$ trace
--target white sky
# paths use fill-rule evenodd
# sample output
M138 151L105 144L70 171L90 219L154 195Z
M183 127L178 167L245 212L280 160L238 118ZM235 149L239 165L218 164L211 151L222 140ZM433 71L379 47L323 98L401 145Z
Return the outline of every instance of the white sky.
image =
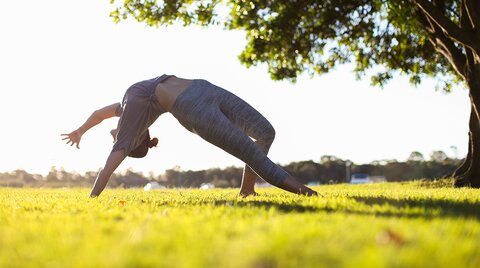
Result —
M108 1L89 0L77 1L46 0L42 1L26 0L22 1L2 1L0 12L0 88L1 92L0 119L1 124L0 147L1 152L0 172L22 168L30 172L46 174L51 166L64 167L68 171L96 170L103 165L111 149L112 141L109 130L116 125L116 119L110 119L85 134L80 145L80 150L65 145L60 136L79 127L95 109L120 101L126 89L135 82L167 73L186 78L203 78L227 89L250 103L269 119L276 129L277 135L269 155L273 161L284 164L294 161L309 160L319 161L321 155L333 155L359 164L384 159L405 160L412 151L419 151L427 157L432 150L443 150L450 156L457 156L450 146L457 146L459 158L466 154L469 108L467 90L459 89L448 95L434 91L435 80L428 80L416 88L409 85L406 77L398 76L383 89L371 87L369 79L355 80L351 66L343 66L326 75L312 79L306 75L299 78L297 83L271 81L265 65L248 69L236 59L246 44L244 33L240 31L225 31L216 28L204 29L197 27L182 28L178 26L155 29L133 21L114 24L108 14L113 8ZM119 171L130 167L137 171L160 173L177 165L184 170L243 165L240 161L185 130L170 114L165 114L151 127L151 133L160 139L159 148L153 149L146 158L140 160L128 158L120 167Z

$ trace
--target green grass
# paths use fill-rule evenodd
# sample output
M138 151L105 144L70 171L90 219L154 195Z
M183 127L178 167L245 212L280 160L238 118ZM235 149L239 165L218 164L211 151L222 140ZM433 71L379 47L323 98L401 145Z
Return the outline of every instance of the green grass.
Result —
M413 182L404 184L390 183L370 185L336 185L315 187L324 197L310 197L297 196L275 189L259 189L260 197L237 198L237 189L193 190L166 190L147 192L140 190L107 190L97 199L87 199L89 189L22 189L0 188L0 267L387 267L480 267L480 191L472 189L455 189L436 184Z

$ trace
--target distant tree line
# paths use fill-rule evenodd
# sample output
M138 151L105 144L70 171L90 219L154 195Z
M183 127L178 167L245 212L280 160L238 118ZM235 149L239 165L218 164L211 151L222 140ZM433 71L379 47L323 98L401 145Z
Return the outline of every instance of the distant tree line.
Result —
M303 183L318 183L323 184L347 182L347 169L349 174L360 173L365 173L371 176L382 176L388 181L404 181L418 179L432 179L446 177L451 175L463 159L450 158L442 151L433 151L429 160L425 160L422 154L418 152L412 152L407 160L403 162L391 160L374 161L368 164L357 165L349 161L332 156L322 156L319 162L308 161L292 162L282 167ZM110 180L108 186L114 188L123 188L142 187L149 182L155 181L169 188L198 188L204 183L210 183L219 188L234 187L240 187L243 168L234 166L221 169L216 168L194 171L190 170L186 171L182 170L178 167L166 170L163 174L156 176L151 173L147 176L142 173L129 169L123 172L115 173ZM98 172L89 171L82 175L74 172L68 172L61 168L52 167L47 175L31 174L21 169L10 172L0 173L0 187L92 187ZM260 178L257 182L264 182Z

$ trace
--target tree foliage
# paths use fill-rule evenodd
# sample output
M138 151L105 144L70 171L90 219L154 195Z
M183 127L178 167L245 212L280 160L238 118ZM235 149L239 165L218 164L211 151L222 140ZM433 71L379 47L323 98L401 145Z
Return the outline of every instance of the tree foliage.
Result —
M162 1L129 0L112 2L117 8L110 14L116 22L132 17L151 26L157 26L175 23L206 25L222 25L228 29L240 29L245 31L248 43L238 59L247 66L266 63L272 79L286 79L295 80L300 73L307 72L312 75L326 73L340 64L351 62L355 64L355 72L358 77L370 73L373 85L383 85L392 78L396 69L408 75L412 83L418 84L424 76L436 77L441 81L443 89L449 90L453 82L458 81L459 76L446 57L438 53L431 40L425 20L414 0L332 0L328 1L300 0L275 1L271 0L232 0L228 1L212 0L166 0ZM454 22L458 21L458 1L436 1L444 6L444 14Z

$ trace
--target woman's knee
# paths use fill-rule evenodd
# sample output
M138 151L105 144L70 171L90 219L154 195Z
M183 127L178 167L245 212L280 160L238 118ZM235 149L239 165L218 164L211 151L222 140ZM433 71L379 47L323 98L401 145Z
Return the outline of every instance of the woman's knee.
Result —
M273 126L270 125L269 129L268 127L266 133L266 138L267 140L270 144L273 143L273 142L275 138L276 132Z
M259 145L266 154L269 150L275 138L276 133L274 128L270 124L270 127L264 129L261 134L259 138L257 139L256 140L257 145Z

